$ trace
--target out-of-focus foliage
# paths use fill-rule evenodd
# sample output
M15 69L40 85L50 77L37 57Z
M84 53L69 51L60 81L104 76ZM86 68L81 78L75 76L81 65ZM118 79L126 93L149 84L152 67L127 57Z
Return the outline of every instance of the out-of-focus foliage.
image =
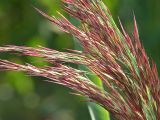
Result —
M31 77L24 75L24 73L7 72L0 72L0 120L65 120L89 120L90 118L88 110L86 105L82 98L68 94L71 91L61 86L45 82L43 78L39 78ZM64 48L74 48L74 43L71 36L60 32L59 30L48 21L35 12L35 11L30 5L34 5L43 9L49 14L52 14L56 15L56 10L63 12L60 8L59 0L0 0L0 46L7 44L34 46L40 45L64 51L63 47ZM119 16L122 22L127 30L132 30L133 26L132 20L133 16L133 11L135 13L139 27L140 37L147 51L148 55L151 55L156 62L160 70L160 65L158 61L160 60L160 53L159 55L160 47L160 6L159 8L160 2L159 0L104 0L105 2L111 10L116 21L118 21L117 16ZM2 57L0 58L5 58L16 61L19 63L22 63L31 61L35 64L41 65L46 63L38 62L41 60L37 59L28 57L14 57L14 55L0 54Z

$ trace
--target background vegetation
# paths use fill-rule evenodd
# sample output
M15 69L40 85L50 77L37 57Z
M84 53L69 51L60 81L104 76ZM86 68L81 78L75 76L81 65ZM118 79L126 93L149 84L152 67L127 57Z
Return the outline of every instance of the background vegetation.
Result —
M89 113L85 102L83 102L83 98L67 94L72 91L68 89L61 86L45 82L43 78L33 77L27 76L23 73L9 72L0 72L0 120L67 120L90 120ZM36 6L42 9L51 15L56 15L56 10L63 12L60 8L60 0L0 0L0 46L11 44L18 45L32 46L36 47L36 46L40 45L59 50L64 51L63 47L64 48L70 48L74 50L75 44L71 36L68 35L61 32L54 26L48 21L39 15L31 6L32 5ZM160 0L105 0L105 2L108 6L112 13L114 18L118 22L117 16L119 16L122 22L128 31L131 31L133 27L133 11L136 16L139 28L140 36L144 46L149 56L151 56L156 62L160 71L160 62L159 64L160 56L159 52L160 50L160 12L159 14L160 8ZM12 61L16 61L20 63L28 62L32 62L34 64L42 65L46 63L36 62L40 60L36 58L26 57L16 57L10 54L0 54L0 57L5 59L6 58ZM76 24L75 20L71 19L73 23Z

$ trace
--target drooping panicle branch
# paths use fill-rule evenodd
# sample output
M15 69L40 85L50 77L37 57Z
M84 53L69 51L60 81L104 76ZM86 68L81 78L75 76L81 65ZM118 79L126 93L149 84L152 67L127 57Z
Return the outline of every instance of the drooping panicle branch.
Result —
M56 50L54 50L47 48L39 46L38 48L27 47L23 46L19 46L7 45L9 46L1 47L0 48L0 52L17 52L22 55L28 56L32 56L44 58L47 61L52 62L50 63L57 61L61 62L65 62L79 64L87 65L88 64L86 59L88 58L86 57L79 51L72 51L75 53L61 52L60 52Z

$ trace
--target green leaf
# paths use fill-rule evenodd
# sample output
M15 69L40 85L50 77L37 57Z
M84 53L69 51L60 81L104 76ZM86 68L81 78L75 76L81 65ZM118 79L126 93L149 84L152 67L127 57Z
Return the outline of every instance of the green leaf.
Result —
M88 107L90 114L92 120L110 120L110 117L109 112L99 105L95 103L88 103ZM95 75L89 76L89 78L98 86L103 89L103 85L101 80Z

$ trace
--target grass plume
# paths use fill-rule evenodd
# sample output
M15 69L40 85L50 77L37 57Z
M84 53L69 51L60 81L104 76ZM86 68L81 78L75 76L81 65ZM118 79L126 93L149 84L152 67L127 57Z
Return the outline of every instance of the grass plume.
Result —
M121 120L160 120L160 84L159 80L156 66L153 61L150 63L143 46L142 45L139 38L138 29L136 21L134 16L134 30L131 38L124 29L121 23L121 32L116 25L109 10L108 9L101 0L62 0L62 6L65 11L75 18L81 21L81 27L79 28L76 27L70 22L61 14L59 12L60 18L51 17L37 8L35 8L39 13L56 25L63 31L72 35L77 38L83 48L83 51L79 51L61 52L42 47L36 48L20 46L8 46L0 47L0 52L17 52L23 55L40 57L53 64L53 66L49 66L40 68L29 64L23 65L18 64L4 60L0 60L0 70L7 70L24 71L34 76L40 76L48 78L50 82L60 84L70 88L74 90L80 94L90 99L90 101L95 102L99 104L111 113L113 114L116 119ZM70 67L66 65L61 64L61 62L80 64L85 65L89 69L91 73L96 74L102 81L105 89L103 90L90 81L86 76L87 72Z

